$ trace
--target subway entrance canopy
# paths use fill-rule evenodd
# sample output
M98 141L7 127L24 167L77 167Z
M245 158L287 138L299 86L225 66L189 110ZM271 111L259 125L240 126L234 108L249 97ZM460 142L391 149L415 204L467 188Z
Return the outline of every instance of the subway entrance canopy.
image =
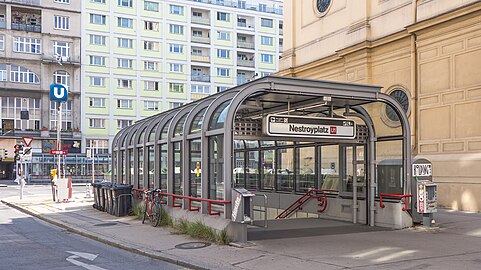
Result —
M255 224L265 219L302 218L327 218L401 229L412 225L410 197L405 196L411 193L411 131L406 113L395 99L381 92L382 87L366 85L269 76L250 82L142 120L118 133L113 142L113 182L132 184L136 190L160 188L167 198L167 207L173 211L197 213L202 217L220 220L229 226L242 230L244 224ZM245 189L256 195L252 201L254 212L240 214L234 192ZM296 200L301 200L302 207L289 211ZM243 237L233 229L230 236L239 240ZM242 215L240 224L229 221ZM382 198L382 194L395 194L399 196ZM313 200L302 202L307 193Z

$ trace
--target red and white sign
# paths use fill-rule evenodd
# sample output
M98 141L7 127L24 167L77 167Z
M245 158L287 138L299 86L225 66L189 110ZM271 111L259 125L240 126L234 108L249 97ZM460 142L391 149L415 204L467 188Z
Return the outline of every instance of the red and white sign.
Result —
M23 135L22 139L25 145L25 146L29 147L31 143L34 139L35 138L24 136Z
M50 150L50 154L57 155L66 155L68 154L68 150Z

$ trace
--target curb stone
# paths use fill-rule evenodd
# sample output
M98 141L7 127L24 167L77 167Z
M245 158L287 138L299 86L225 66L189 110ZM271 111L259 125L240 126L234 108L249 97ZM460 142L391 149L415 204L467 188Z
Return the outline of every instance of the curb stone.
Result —
M206 270L211 269L188 262L179 260L175 258L168 256L163 256L146 251L136 248L130 247L127 245L114 242L84 231L66 225L51 219L47 218L28 209L18 205L16 203L12 203L2 200L1 201L2 203L21 212L35 217L46 222L71 232L88 238L108 245L134 253L163 261L174 264L191 269L196 270Z

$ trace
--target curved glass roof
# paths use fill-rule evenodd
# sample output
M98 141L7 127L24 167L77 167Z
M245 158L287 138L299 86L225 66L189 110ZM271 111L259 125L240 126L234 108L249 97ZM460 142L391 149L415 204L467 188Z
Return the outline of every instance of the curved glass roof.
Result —
M219 106L218 106L212 115L212 116L209 123L209 130L219 129L224 127L224 125L231 100L229 100L224 102Z
M207 109L208 108L203 108L202 110L197 113L192 122L189 132L189 134L197 133L201 131L203 121L205 113L205 112Z

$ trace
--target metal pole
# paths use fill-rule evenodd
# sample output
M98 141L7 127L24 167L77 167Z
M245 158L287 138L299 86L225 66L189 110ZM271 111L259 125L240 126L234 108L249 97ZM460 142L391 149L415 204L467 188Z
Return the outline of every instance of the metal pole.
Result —
M356 145L352 145L352 165L353 167L352 172L353 176L352 177L353 197L353 223L356 224L357 222L358 202L357 198L358 194L357 189L357 152Z
M60 102L58 102L58 112L57 131L57 149L58 151L62 150L61 147L61 134L62 108L62 103ZM61 157L60 153L58 153L57 170L58 179L61 179Z
M95 174L94 173L95 163L94 154L94 150L93 148L91 153L92 163L92 179L91 183L93 186Z

